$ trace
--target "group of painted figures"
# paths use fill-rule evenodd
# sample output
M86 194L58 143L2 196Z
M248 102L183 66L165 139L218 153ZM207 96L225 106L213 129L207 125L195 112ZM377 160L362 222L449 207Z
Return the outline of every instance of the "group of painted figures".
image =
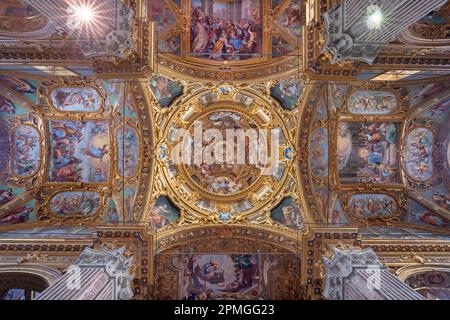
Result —
M202 7L192 8L191 29L191 55L204 57L215 60L241 60L253 57L258 54L261 48L262 38L262 23L261 18L258 14L258 9L249 9L249 15L237 21L226 19L222 16L215 16L207 15L205 11Z

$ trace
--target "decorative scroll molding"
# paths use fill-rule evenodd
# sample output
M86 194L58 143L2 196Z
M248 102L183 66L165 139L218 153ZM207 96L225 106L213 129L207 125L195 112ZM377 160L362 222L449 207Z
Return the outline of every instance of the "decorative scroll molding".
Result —
M332 300L357 300L366 299L389 300L421 300L424 298L398 279L383 266L374 252L371 248L366 248L362 250L348 249L350 250L344 250L332 247L333 256L331 259L324 257L323 260L326 271L326 281L323 296Z
M377 55L381 47L379 44L358 44L356 38L345 32L343 24L344 8L343 6L337 6L324 14L324 19L326 31L326 36L325 34L326 41L322 51L332 53L331 63L336 63L348 60L353 60L360 61L371 64Z
M344 299L344 287L343 283L344 279L349 277L354 271L355 267L382 266L372 249L368 248L358 251L351 250L349 251L340 250L335 247L332 249L333 253L333 258L329 259L325 257L323 259L327 272L326 283L323 294L326 298L339 300Z
M86 247L75 263L80 267L95 267L104 266L107 274L115 280L115 290L114 294L116 300L129 300L133 295L130 285L130 282L133 278L128 271L133 262L133 257L127 258L124 255L126 248L122 247L110 250L103 246L100 250L96 250Z

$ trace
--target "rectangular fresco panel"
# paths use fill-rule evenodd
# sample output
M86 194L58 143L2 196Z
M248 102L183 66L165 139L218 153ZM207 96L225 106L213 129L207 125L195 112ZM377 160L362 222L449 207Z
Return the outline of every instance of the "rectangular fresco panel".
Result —
M381 218L388 217L392 216L396 214L398 209L396 201L391 197L387 195L383 194L358 194L352 196L349 201L348 205L350 214L358 218L368 219L373 218Z
M225 254L221 255L190 255L187 267L183 275L183 287L182 298L186 300L212 300L227 298L244 298L251 299L253 292L258 292L260 277L260 263L258 255Z
M310 149L310 166L314 175L318 177L328 177L328 130L325 128L318 128L313 131L311 136Z
M49 208L51 212L61 216L91 216L95 214L98 210L100 206L100 195L96 192L75 191L73 192L69 191L67 192L61 192L52 197L49 204Z
M393 183L398 182L398 162L397 155L398 125L394 123L375 122L371 123L347 122L340 122L339 127L337 141L337 158L340 182L357 183Z
M102 101L101 97L99 93L96 89L88 87L85 88L81 87L59 87L61 88L56 88L51 91L50 97L53 107L59 110L64 111L87 112L91 112L99 110L101 107Z
M14 147L13 151L14 155L12 168L15 174L22 177L34 175L37 171L39 167L39 155L40 151L39 140L39 134L37 130L33 127L26 125L21 125L14 130Z
M109 133L108 121L83 121L61 120L51 120L49 123L51 152L49 174L49 181L54 182L107 182L109 175L110 148Z
M432 159L433 147L433 133L429 130L425 128L418 128L411 131L407 136L406 163L406 167L408 175L415 180L424 181L431 178L433 174L433 163Z
M261 56L262 50L262 5L261 0L243 0L227 1L213 0L209 1L191 0L191 39L190 45L191 55L216 60L241 60Z
M137 132L135 128L130 126L126 126L125 131L123 126L118 129L116 136L118 149L118 161L117 163L118 167L118 171L121 176L127 177L131 177L135 175L137 170L139 158L139 138Z
M351 95L349 99L348 108L351 113L358 114L386 114L391 112L395 110L397 106L397 100L395 95L390 92L384 91L356 91Z

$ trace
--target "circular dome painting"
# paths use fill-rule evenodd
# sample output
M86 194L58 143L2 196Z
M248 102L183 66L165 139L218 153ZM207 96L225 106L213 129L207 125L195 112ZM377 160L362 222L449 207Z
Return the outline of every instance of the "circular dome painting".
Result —
M165 138L161 140L160 145L163 174L170 188L163 191L172 194L176 205L182 210L194 211L206 216L212 213L224 220L231 218L227 213L237 213L245 215L256 214L277 196L285 185L289 170L290 153L293 149L285 123L279 113L269 108L266 100L259 96L252 90L237 90L226 86L211 90L206 90L194 94L173 107L172 118L163 130Z
M197 164L195 157L192 164L183 166L187 174L196 186L206 191L220 196L236 194L245 190L252 186L255 181L259 178L261 171L258 165L257 152L257 139L258 127L254 121L245 115L234 111L214 111L216 112L207 113L196 119L189 129L192 136L195 136L195 131L201 130L203 136L202 149L202 163ZM222 140L220 144L217 143L218 138ZM239 138L247 136L242 140Z

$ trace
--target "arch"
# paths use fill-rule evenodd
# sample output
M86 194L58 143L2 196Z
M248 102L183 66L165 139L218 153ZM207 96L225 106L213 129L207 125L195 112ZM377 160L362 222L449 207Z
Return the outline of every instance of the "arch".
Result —
M294 299L299 297L300 272L301 268L300 253L287 248L283 243L287 236L253 227L243 227L212 226L208 227L198 227L163 235L157 240L157 252L154 263L156 296L160 299L214 300L219 299L233 300L238 299L256 300L275 299Z
M425 298L432 300L450 300L450 265L425 265L423 266L411 265L409 266L403 267L397 270L396 273L399 279L412 287L416 291L425 296Z
M60 272L52 268L40 266L32 266L4 265L0 267L0 299L2 299L13 289L19 289L24 290L24 295L26 299L32 298L31 292L39 293L56 282L61 276Z

